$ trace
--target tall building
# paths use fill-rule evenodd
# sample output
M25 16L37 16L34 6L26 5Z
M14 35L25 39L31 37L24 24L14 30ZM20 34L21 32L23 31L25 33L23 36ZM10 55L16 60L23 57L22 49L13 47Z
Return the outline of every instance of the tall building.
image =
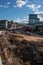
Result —
M33 25L38 23L39 21L39 17L38 19L36 14L30 14L29 17L29 24Z

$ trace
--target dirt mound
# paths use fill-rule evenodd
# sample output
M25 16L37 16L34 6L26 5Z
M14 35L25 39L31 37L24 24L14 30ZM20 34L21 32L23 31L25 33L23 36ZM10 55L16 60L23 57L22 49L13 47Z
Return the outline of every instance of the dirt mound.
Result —
M11 34L7 34L0 36L0 47L2 52L1 53L1 54L3 65L36 65L36 62L40 61L41 63L43 60L43 42L33 41L29 41L25 40L22 36L15 35L10 33Z

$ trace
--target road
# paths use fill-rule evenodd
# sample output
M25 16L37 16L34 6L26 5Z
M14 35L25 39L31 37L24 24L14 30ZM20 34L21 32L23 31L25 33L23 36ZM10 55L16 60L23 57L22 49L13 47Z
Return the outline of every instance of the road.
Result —
M22 36L25 40L30 41L43 41L43 37L42 37L38 35L28 35L20 33L18 33L14 35ZM20 39L20 38L19 37L19 39Z

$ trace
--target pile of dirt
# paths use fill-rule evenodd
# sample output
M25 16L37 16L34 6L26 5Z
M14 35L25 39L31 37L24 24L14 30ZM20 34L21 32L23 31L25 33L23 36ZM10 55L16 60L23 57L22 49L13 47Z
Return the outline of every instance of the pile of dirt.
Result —
M37 64L35 63L36 60L36 62L39 61L42 62L43 61L43 56L42 56L43 55L43 51L42 50L40 55L40 50L38 50L41 45L41 48L43 47L43 43L42 42L39 43L38 41L37 42L34 42L34 41L27 41L27 40L23 40L21 42L19 42L15 40L13 41L13 43L11 44L16 45L16 48L15 49L13 49L14 55L15 55L21 59L22 59L23 62L25 63L26 62L28 61L30 64L33 63L34 65ZM35 64L34 63L35 63Z
M43 42L40 42L36 41L38 42L32 41L23 40L25 39L21 36L10 34L4 34L6 35L2 35L0 38L0 47L2 52L1 53L1 54L3 65L36 65L36 62L40 61L41 63L43 60L43 50L41 52L41 48L42 50L43 48ZM21 39L22 39L22 40L21 41ZM38 64L37 63L37 65L38 65Z

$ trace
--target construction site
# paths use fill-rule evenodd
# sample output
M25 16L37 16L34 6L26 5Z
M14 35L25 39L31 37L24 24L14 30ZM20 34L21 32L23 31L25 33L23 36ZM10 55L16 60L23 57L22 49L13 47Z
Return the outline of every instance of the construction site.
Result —
M29 17L29 21L28 25L26 24L27 25L16 23L15 23L12 21L4 20L0 20L0 65L43 65L43 22L40 22L39 19L36 14L30 14Z
M43 65L43 37L41 36L35 35L37 36L33 35L31 36L19 33L12 33L8 31L0 31L0 65Z
M0 65L43 65L43 0L0 0Z

